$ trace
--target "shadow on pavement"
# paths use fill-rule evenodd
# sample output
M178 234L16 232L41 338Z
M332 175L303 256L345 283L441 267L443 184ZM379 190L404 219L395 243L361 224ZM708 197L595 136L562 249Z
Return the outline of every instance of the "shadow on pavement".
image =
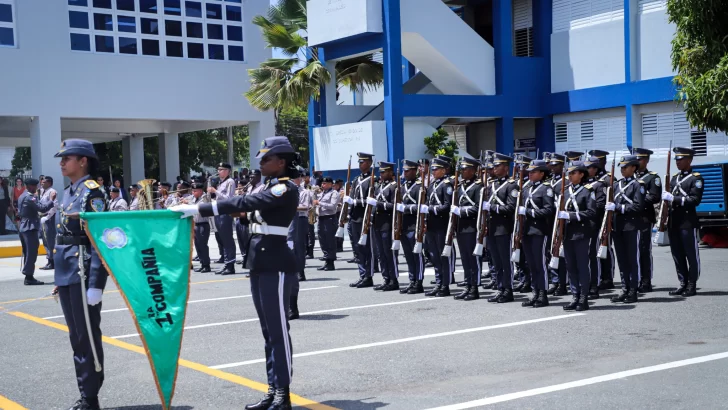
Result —
M618 305L614 305L592 306L590 306L589 310L607 310L605 311L614 310L630 310L636 308L636 305L630 304L626 305L622 304Z
M338 281L342 279L338 278L311 278L307 276L307 278L305 282L319 282L328 281ZM310 273L309 276L311 275Z
M680 302L685 301L686 298L685 298L677 296L673 297L653 297L655 298L650 297L640 298L638 303L667 303Z
M338 315L322 314L308 315L304 314L299 317L299 320L303 320L322 321L342 319L348 317L348 315Z
M360 400L334 400L324 401L320 403L337 408L341 409L352 410L370 410L383 408L389 406L389 403L377 402L365 403L364 400L372 400L372 398L367 398Z
M164 408L160 405L142 405L138 406L133 406L111 407L105 407L106 410L161 410ZM172 406L169 410L193 410L195 407L187 406Z

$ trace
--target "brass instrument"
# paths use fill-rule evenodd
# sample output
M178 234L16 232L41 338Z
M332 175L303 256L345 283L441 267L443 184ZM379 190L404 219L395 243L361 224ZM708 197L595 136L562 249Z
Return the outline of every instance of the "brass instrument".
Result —
M308 223L311 225L317 224L316 223L318 219L318 208L312 203L310 207L309 206L308 217ZM321 192L321 188L318 186L310 186L309 189L313 192L314 196L314 199L316 199L316 196Z
M210 217L209 216L208 221L210 228L210 233L214 233L218 231L216 226L215 219L214 217ZM206 192L205 191L201 198L201 201L205 203L211 203L212 201L210 194ZM207 183L207 187L211 186L211 178L213 177L209 177Z
M154 202L154 197L153 184L157 181L152 179L145 179L136 183L141 187L137 194L138 200L138 210L153 210L155 201Z

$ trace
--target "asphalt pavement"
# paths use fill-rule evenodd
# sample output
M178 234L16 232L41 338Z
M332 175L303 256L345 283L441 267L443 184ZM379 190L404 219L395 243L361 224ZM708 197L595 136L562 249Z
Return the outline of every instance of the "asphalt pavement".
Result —
M301 283L299 302L302 318L291 322L294 370L292 390L296 404L315 409L464 409L468 408L533 409L633 408L648 409L726 409L728 378L728 250L701 249L702 273L697 297L672 297L667 294L677 283L668 248L654 248L654 284L657 291L642 295L638 304L612 305L605 296L593 302L586 313L565 312L561 309L571 297L551 298L551 306L539 309L520 307L527 295L517 295L517 302L494 306L484 299L468 302L347 287L357 276L356 266L345 262L352 254L347 250L336 263L336 272L316 271L323 262L308 260L307 281ZM260 398L266 384L263 342L245 274L222 276L194 273L173 409L238 409ZM60 306L47 296L53 286L23 287L18 258L0 259L0 409L66 409L78 398L71 351ZM103 301L102 327L105 337L105 382L99 399L105 409L161 409L149 365L125 304L110 280ZM401 284L407 283L404 257L400 257ZM52 281L52 272L39 271L38 279ZM463 280L459 262L455 278ZM428 268L426 282L434 278ZM481 289L481 297L493 294Z

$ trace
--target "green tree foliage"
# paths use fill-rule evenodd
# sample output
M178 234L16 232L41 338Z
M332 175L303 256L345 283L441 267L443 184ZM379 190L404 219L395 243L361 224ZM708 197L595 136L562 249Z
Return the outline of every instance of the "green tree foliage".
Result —
M668 0L667 7L669 21L677 25L676 35L672 42L672 64L677 73L674 80L679 92L678 97L684 103L687 117L692 125L714 131L728 131L728 23L728 2L721 0Z
M441 128L439 128L430 136L424 138L424 144L426 148L426 154L433 156L444 155L453 159L453 164L457 163L457 158L458 146L456 141L449 138L448 132Z
M11 163L12 168L10 174L11 178L22 174L31 167L31 152L30 147L16 147L15 150L14 156Z
M302 166L306 169L309 165L309 145L308 122L308 115L306 109L299 107L293 107L282 110L276 123L276 135L284 136L288 137L294 147L300 154L302 158Z

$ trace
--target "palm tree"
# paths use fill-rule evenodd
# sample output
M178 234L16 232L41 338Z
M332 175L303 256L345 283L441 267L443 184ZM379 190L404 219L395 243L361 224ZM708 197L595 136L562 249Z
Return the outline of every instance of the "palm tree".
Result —
M319 53L317 47L309 47L305 35L307 28L306 0L280 0L277 6L271 6L266 16L256 16L252 22L261 28L262 34L267 47L280 49L285 58L272 58L262 62L259 68L248 70L252 87L244 94L252 106L262 111L274 110L276 124L281 110L286 109L306 107L311 97L318 100L321 88L331 80L331 74L319 59ZM373 60L372 55L366 55L336 62L336 75L337 87L347 87L353 91L362 90L372 90L383 83L383 65Z

